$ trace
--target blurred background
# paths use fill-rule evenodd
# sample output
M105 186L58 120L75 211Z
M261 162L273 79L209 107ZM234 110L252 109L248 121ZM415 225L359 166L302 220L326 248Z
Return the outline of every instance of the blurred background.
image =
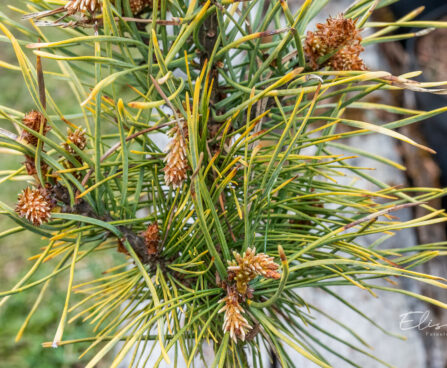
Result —
M379 294L379 299L362 294L351 287L335 291L372 318L380 322L384 329L405 335L406 342L387 336L332 299L327 300L325 295L314 289L301 296L305 299L318 306L337 311L337 317L340 322L356 326L356 332L375 348L373 353L388 362L402 368L447 368L447 332L440 336L431 336L422 331L401 331L400 324L402 314L412 311L428 311L434 322L447 324L447 314L443 311L398 295ZM77 360L85 346L72 345L54 350L42 348L40 343L53 340L65 298L66 281L63 277L49 285L42 303L27 327L23 338L16 344L15 337L38 294L32 291L12 296L0 310L0 368L79 368L85 366L85 360ZM444 113L417 125L402 129L403 133L435 149L438 153L434 156L382 136L364 136L352 140L350 144L357 145L406 165L409 169L405 172L399 172L386 166L379 166L376 172L377 177L391 185L434 186L447 186L447 115ZM368 46L365 53L367 66L373 70L387 70L397 75L413 70L421 70L425 73L419 80L435 81L447 80L447 29L434 31L423 37L407 42L398 42L377 46ZM11 289L30 266L29 258L35 255L43 244L41 239L24 232L0 241L0 248L4 256L0 258L0 277L1 291ZM374 20L386 21L398 19L423 4L426 8L420 15L418 19L447 20L447 0L402 0L384 9L379 9L374 15ZM19 72L0 67L0 104L22 112L30 110L34 107ZM373 95L370 103L393 99L394 104L420 110L432 110L447 105L447 99L443 96L398 91L384 95ZM418 230L406 230L394 237L389 247L444 241L447 235L444 224ZM67 114L76 112L77 107L72 105L70 92L66 85L49 82L47 86L57 96L61 110ZM374 368L378 366L347 347L339 348L322 336L320 340L347 356L363 368ZM324 21L327 16L340 14L353 1L347 0L329 0L324 12L313 24ZM22 183L2 185L1 199L13 207L18 193L23 187ZM447 302L447 298L444 292L414 284L408 282L407 289ZM0 37L0 61L16 65L16 60L11 47ZM447 274L445 260L440 259L423 266L423 271L442 276ZM23 160L22 156L1 155L2 170L15 169ZM68 330L70 340L91 335L88 326L77 323ZM366 121L382 122L399 119L397 115L367 112ZM86 279L95 272L95 263L84 263L82 270ZM0 9L0 21L11 15L20 21L16 14L3 5ZM11 227L12 223L4 217L0 218L0 232ZM296 367L312 368L311 364L297 356ZM301 4L302 0L289 0L289 6L294 10ZM412 209L398 215L403 219L414 216ZM372 165L370 161L361 159L354 163L359 166ZM334 359L334 367L347 367L345 362ZM440 208L447 205L440 200L430 205ZM336 336L339 329L337 325L328 320ZM0 120L0 127L11 129L4 121ZM0 4L11 4L13 0L0 0ZM39 274L44 275L47 270L44 266ZM350 337L341 335L342 339L349 341ZM364 110L350 113L365 114ZM45 60L44 69L50 66ZM108 367L106 360L101 367ZM0 179L6 175L1 171ZM21 0L13 3L20 5Z

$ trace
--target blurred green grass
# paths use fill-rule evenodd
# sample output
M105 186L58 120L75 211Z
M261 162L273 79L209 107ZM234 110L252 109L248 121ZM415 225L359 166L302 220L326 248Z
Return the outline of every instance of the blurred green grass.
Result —
M12 296L0 310L0 368L76 368L85 366L86 360L77 359L87 345L69 345L55 349L44 349L41 344L53 340L65 300L67 281L65 277L60 277L49 286L42 302L30 322L21 340L16 344L15 338L26 317L30 311L39 292L40 287ZM24 231L4 239L0 239L0 250L3 255L0 259L0 271L1 291L10 290L34 263L28 259L39 252L45 241ZM0 104L25 113L35 108L24 83L20 72L0 68ZM56 96L61 110L70 113L77 110L67 85L63 85L60 81L47 79L47 88ZM13 208L18 194L27 184L22 182L9 182L1 185L0 199ZM90 329L77 321L66 328L65 338L73 339L90 336ZM22 156L14 156L0 152L1 170L17 169L24 160ZM17 65L17 61L12 48L9 44L0 41L0 60ZM0 232L15 226L14 222L3 215L0 219ZM42 269L33 277L33 281L45 275L51 268L47 265L43 265ZM84 277L93 272L94 260L85 265ZM11 16L19 22L21 18L3 6L2 12L7 16ZM8 122L0 119L0 127L15 131ZM21 6L21 1L0 0L0 3ZM53 65L44 64L44 68L52 68ZM29 54L32 61L34 55Z

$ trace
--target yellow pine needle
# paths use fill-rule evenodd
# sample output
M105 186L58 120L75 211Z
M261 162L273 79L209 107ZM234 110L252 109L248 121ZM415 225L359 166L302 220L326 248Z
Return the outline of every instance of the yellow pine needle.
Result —
M398 282L395 281L390 279L391 278L386 277L385 279L384 277L384 280L393 286L397 286L399 285Z
M279 159L286 157L291 160L321 160L333 158L342 156L340 155L327 155L315 156L309 155L289 154L287 155L283 153L278 153L276 156L273 152L272 154L258 155L256 156L256 160L263 161L269 160L273 157L277 157ZM344 157L341 159L349 159L356 156L352 156L350 157Z
M168 286L162 274L162 272L160 272L160 268L158 266L157 271L157 273L159 276L161 286L163 294L163 298L164 300L168 300L172 299ZM170 319L166 317L166 322L168 330L170 334L173 334L173 331L171 327ZM173 309L170 313L172 317L174 316L175 312Z
M271 193L272 195L279 191L290 183L297 179L299 175L297 175L287 180L271 191Z
M394 196L389 195L380 193L379 191L375 192L368 191L368 190L363 189L355 192L353 191L346 191L347 196L361 196L375 198L392 199L396 199L396 197ZM329 195L329 192L325 193L322 194L324 195ZM336 195L343 193L341 192L334 192L338 194Z
M228 171L237 163L242 159L240 156L238 156L234 158L220 173L223 177L225 175L227 171Z
M80 167L74 168L65 169L56 171L57 174L61 174L70 173L76 172L84 170L89 169L89 166L87 164Z
M180 338L180 349L182 353L183 357L186 362L188 354L187 356L185 343L183 339L184 338ZM180 329L180 322L177 313L173 313L173 317L177 330ZM171 283L172 289L174 295L174 299L179 297L178 290L175 285L175 283ZM178 309L181 313L185 314L185 312L181 305L180 307L179 305ZM168 273L168 277L171 281L171 277Z
M234 188L229 187L233 195L234 201L234 202L236 205L238 215L241 220L243 219L243 213L241 208L235 191Z
M105 103L105 104L110 106L111 107L116 107L116 105L115 101L108 97L109 96L103 96L103 94L101 97L101 101Z
M130 85L128 85L129 88L141 97L145 99L147 97L135 87Z
M189 67L188 56L186 49L184 52L185 64L187 78L190 92L192 93L193 89L192 84L192 80Z
M367 288L347 275L341 271L341 272L331 267L325 266L322 267L338 275L354 285L355 286L360 288L361 289L365 290L369 289ZM373 295L373 296L377 297L377 295L373 293L373 292L369 290Z
M214 167L214 163L217 158L219 158L220 154L220 152L219 151L215 153L209 162L207 166L204 171L204 177L206 177L211 167ZM220 176L221 178L221 175Z
M50 240L53 241L59 240L63 238L68 237L73 234L75 234L84 230L90 229L94 227L92 225L88 225L81 228L77 228L71 229L67 231L63 232L53 236Z
M316 140L311 143L305 144L300 147L302 149L311 146L317 145L321 143L329 142L331 141L338 140L344 135L342 134L334 136L331 137L325 138L324 138Z
M200 334L197 337L197 331L195 331L195 344L189 356L191 356L190 357L187 363L187 368L189 368L191 365L195 356L195 353L199 347L199 346L206 331L208 331L208 327L211 323L215 317L219 310L219 308L215 308L215 311L213 312L205 323L202 323Z
M78 199L80 199L82 198L89 193L102 185L106 182L111 180L122 175L122 172L118 172L105 178L102 180L96 183L75 197Z
M214 263L214 259L213 256L209 265L205 270L199 271L193 271L180 268L173 266L167 266L171 269L178 272L183 274L194 275L198 276L207 273L211 268Z
M22 156L23 154L23 153L15 151L17 150L6 148L0 148L0 153L5 155L9 155ZM23 167L14 172L20 171L24 171L26 169ZM2 173L6 173L6 171L2 171ZM10 172L8 171L7 171L8 173Z
M197 261L209 252L208 250L205 250L190 261L185 263L175 264L172 265L178 267L186 266L192 263L195 264L196 264Z
M133 154L140 155L149 155L152 153L150 152L144 151L130 150L129 152Z
M128 105L129 107L139 109L145 110L146 109L153 109L159 107L160 107L166 104L166 101L163 99L160 100L148 102L129 102ZM176 91L172 94L168 96L167 97L168 101L171 101L178 97L184 86L184 82L182 81L181 81L179 86Z
M92 331L96 333L104 322L116 309L120 308L120 306L131 298L133 289L134 290L135 285L131 284L129 284L127 288L123 290L119 293L117 293L117 299L110 305L112 306L108 306L108 311L106 307L97 317L97 320L96 325Z
M254 121L238 138L233 144L233 146L236 146L244 144L244 142L248 141L253 138L248 134L256 127L256 125L260 122L258 121Z
M102 274L109 274L116 271L121 269L124 268L128 267L128 265L127 263L123 263L123 264L112 267L109 268L102 272Z
M65 327L67 321L68 311L73 283L76 262L81 241L81 235L79 235L76 243L74 247L71 268L70 266L69 280L67 288L67 293L65 302L62 314L59 325L56 332L53 342L52 347L58 347L60 342L62 339Z
M218 184L217 190L220 191L224 188L231 182L232 182L233 177L237 174L238 168L234 168L222 181L219 185ZM238 184L233 182L234 186Z
M51 252L44 260L44 263L48 262L48 261L53 259L60 255L61 254L65 253L67 250L71 248L71 245L69 243L62 248L60 248Z
M48 279L44 284L29 313L22 325L16 336L15 341L17 343L20 341L32 317L43 299L43 297L52 279Z
M178 208L174 215L174 219L175 218L181 213L182 213L188 203L188 202L190 198L190 192L188 191L185 197L185 198ZM187 220L188 219L192 217L193 212L192 212L188 215L186 215Z
M28 257L27 260L29 261L37 259L42 256L42 253L41 253ZM66 244L66 242L61 242L57 244L55 244L53 245L52 249L54 249L62 246ZM46 246L39 248L43 251L45 251L47 248L47 246Z
M82 290L78 290L85 293L89 293L95 290L99 289L103 291L107 290L107 284L110 283L112 284L112 287L123 280L127 279L135 273L135 269L129 269L131 270L121 272L121 273L109 275L99 278L95 279L94 282L90 281L79 284L74 285L73 288L75 290L83 288ZM96 285L94 286L90 286L89 288L84 288L90 285Z
M226 53L228 50L236 48L240 45L248 41L258 38L266 37L271 36L289 31L291 31L291 28L286 27L288 28L284 28L272 31L266 31L258 32L244 36L230 43L223 47L217 52L216 57L217 58Z
M319 127L309 131L305 134L308 136L310 136L320 131L330 127L334 125L339 123L342 120L340 119L338 120L336 120L323 125Z

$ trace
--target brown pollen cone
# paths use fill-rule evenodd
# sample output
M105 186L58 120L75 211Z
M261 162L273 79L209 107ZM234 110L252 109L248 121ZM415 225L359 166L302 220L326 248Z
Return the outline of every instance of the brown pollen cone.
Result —
M69 14L74 14L79 12L83 13L88 12L93 13L101 10L102 6L101 0L70 0L65 6L65 8ZM129 0L130 9L135 16L140 13L147 7L152 5L152 0Z
M324 64L328 64L333 70L362 70L366 69L362 59L360 58L360 54L364 49L361 45L362 38L354 20L345 18L342 14L334 18L329 17L325 24L319 23L315 32L309 31L308 30L304 46L304 50L309 60L309 64L314 70L320 68L319 60L325 56L335 53Z
M152 0L130 0L130 2L129 2L131 10L134 15L136 15L140 13L145 9L150 6L152 6Z
M65 8L69 14L74 14L78 12L88 12L92 13L96 11L101 9L101 4L100 0L70 0L65 6Z
M180 187L187 178L187 171L189 167L186 154L186 142L188 134L187 126L186 122L181 122L182 127L180 128L177 123L168 134L173 138L167 147L167 154L165 160L165 166L164 170L165 174L165 183L175 189Z
M224 307L219 310L219 313L225 312L223 328L224 332L229 332L231 337L235 343L238 339L244 341L246 336L247 332L252 329L248 322L246 318L243 317L244 310L239 302L239 297L237 292L228 286L227 291L227 296L223 298L220 302L225 302Z
M72 143L76 146L81 150L85 150L86 144L85 129L78 128L74 131L73 131L69 128L68 127L67 136L67 140ZM72 147L67 143L64 143L64 147L69 153L74 154L76 153Z
M328 64L333 70L343 70L347 71L352 70L366 70L366 67L363 61L360 57L360 53L365 50L359 43L346 46L329 59Z
M275 259L263 253L256 254L256 249L248 248L243 255L233 252L235 260L229 262L228 270L229 274L229 280L235 280L236 282L237 291L242 295L246 295L249 290L248 285L251 280L258 276L262 276L266 278L274 279L278 279L282 276L277 271L279 267L273 260Z
M37 132L40 132L40 128L42 123L44 124L43 130L42 132L45 136L51 128L47 125L47 119L40 112L33 110L25 115L23 119L23 123L29 128ZM29 132L25 130L23 130L21 137L25 142L34 146L37 146L38 138Z
M27 171L28 175L32 176L37 175L37 169L36 171L35 161L33 157L26 155L25 156L25 162L23 163ZM48 171L48 166L45 162L41 161L41 171L44 176Z
M51 216L51 211L52 207L46 190L43 188L38 189L34 188L27 187L20 195L19 193L18 202L16 207L16 211L20 217L25 218L36 226L38 226L44 223L48 222Z
M149 255L154 255L158 253L159 251L160 238L159 233L159 228L157 223L155 223L148 226L147 230L142 233L147 249Z

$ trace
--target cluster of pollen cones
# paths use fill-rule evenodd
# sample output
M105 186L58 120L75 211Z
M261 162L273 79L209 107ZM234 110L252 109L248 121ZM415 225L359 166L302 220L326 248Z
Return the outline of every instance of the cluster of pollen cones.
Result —
M365 50L361 44L362 38L354 20L345 18L342 14L334 18L329 17L325 24L320 23L316 26L317 28L315 32L308 31L304 45L304 49L309 61L310 66L314 69L317 69L324 64L329 66L332 70L365 70L366 68L363 61L360 57L360 53Z
M55 205L54 201L51 199L52 187L49 183L42 185L37 174L35 162L35 157L26 155L24 164L28 174L35 177L37 183L36 188L30 187L25 188L19 195L16 207L16 211L19 216L26 219L36 226L39 226L49 221L51 217L51 212ZM25 115L22 121L26 128L22 131L21 138L23 142L32 146L37 147L39 140L36 133L45 136L51 130L44 115L40 112L33 110ZM85 129L78 128L73 131L69 128L67 136L67 141L78 147L82 151L86 146ZM40 161L40 168L43 175L47 174L48 168L47 163ZM74 149L67 143L62 144L66 150L72 154L75 153ZM45 150L42 143L41 151Z
M249 282L259 276L271 279L279 279L281 276L278 271L279 266L275 263L273 258L264 253L260 253L256 254L255 248L248 248L242 255L235 252L233 252L235 260L229 261L228 272L228 279L229 283L226 288L227 294L221 301L225 303L224 307L220 309L219 313L225 312L223 328L225 332L229 332L231 337L235 342L239 339L244 341L248 332L252 328L244 316L244 310L241 304L244 300L252 298L252 291L249 287Z

